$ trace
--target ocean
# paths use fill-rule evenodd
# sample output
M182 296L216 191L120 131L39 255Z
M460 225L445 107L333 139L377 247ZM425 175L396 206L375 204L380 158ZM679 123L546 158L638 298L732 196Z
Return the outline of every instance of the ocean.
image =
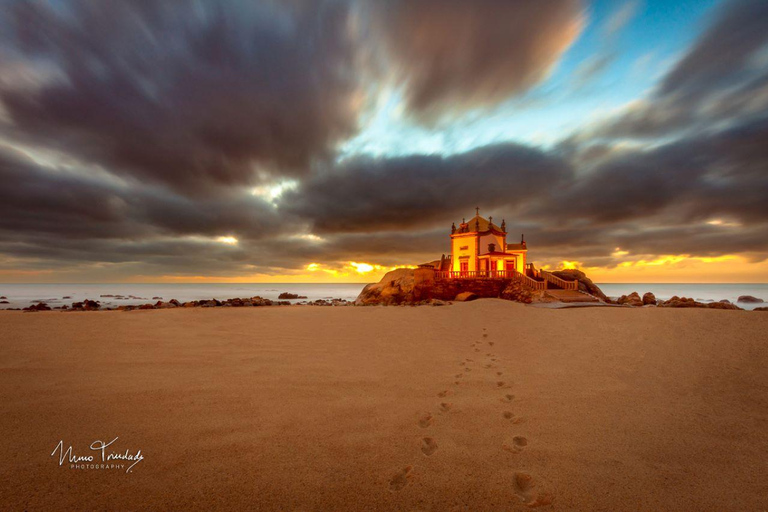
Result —
M44 301L53 307L86 299L99 300L104 306L111 307L126 304L139 304L156 301L155 297L160 297L165 301L175 298L181 302L193 300L259 296L275 300L282 291L307 296L309 300L332 298L354 300L365 285L364 283L312 284L293 283L287 284L272 283L262 284L102 284L0 284L0 296L5 296L9 304L0 304L0 308L22 308L38 301ZM739 295L752 295L768 301L768 284L734 283L730 284L610 283L597 285L611 298L636 291L641 294L650 291L659 299L668 299L674 295L690 297L703 302L726 299L735 302ZM738 303L746 310L767 304ZM127 298L119 299L103 295L120 295Z

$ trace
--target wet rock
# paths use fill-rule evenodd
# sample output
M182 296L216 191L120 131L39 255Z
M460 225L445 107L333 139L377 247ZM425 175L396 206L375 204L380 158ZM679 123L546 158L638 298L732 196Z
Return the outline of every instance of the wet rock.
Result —
M639 307L644 305L643 300L636 291L628 295L623 295L615 302L622 305L628 305L634 307Z
M651 292L647 292L642 296L642 301L643 305L652 305L656 306L657 302L655 295Z
M730 303L719 302L705 303L696 301L692 298L674 296L666 301L660 302L659 307L684 308L703 308L718 309L741 310L742 308Z
M765 301L764 300L753 296L747 295L743 295L738 297L737 302L746 303L762 303Z
M768 311L768 307L756 307L758 308L754 308L753 311Z
M137 307L140 310L146 310L155 309L155 306L152 304L143 304Z
M0 300L0 304L9 304L10 302L6 300L2 300L1 302Z
M287 292L282 292L278 297L278 299L307 299L307 297Z
M23 307L23 311L35 312L38 311L51 311L51 308L44 302L40 302L24 308Z

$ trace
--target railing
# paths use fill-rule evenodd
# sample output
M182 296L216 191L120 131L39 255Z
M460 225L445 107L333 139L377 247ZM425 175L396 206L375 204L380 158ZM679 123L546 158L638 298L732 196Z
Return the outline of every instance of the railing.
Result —
M540 272L541 277L547 281L565 290L578 290L578 281L567 281L560 278L546 271L542 270Z
M515 271L510 271L498 270L496 271L436 271L435 276L436 279L512 279L515 274L520 274Z
M514 272L513 278L519 282L525 287L535 290L547 290L547 280L539 281L519 272Z
M435 271L435 279L439 280L442 279L510 279L518 281L524 286L530 289L537 290L543 290L547 289L547 281L534 279L522 273L512 270L509 271L501 270L495 271Z

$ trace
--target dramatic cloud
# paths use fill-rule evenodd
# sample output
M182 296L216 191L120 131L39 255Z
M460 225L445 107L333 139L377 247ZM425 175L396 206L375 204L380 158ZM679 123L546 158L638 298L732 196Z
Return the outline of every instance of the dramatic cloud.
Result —
M603 267L619 265L629 257L653 259L660 255L687 254L694 258L723 258L735 254L756 262L768 257L768 37L765 2L733 1L718 7L702 34L646 97L616 117L585 127L574 136L551 147L537 147L500 136L485 144L461 141L470 151L373 157L363 154L337 154L337 144L355 133L367 94L376 95L380 68L403 85L408 103L405 111L384 113L425 119L496 104L540 82L581 30L583 8L577 1L527 2L400 0L373 3L367 0L300 0L265 2L91 2L72 0L56 3L19 2L0 15L4 46L0 53L0 272L35 272L108 278L291 275L315 271L329 277L352 261L388 266L421 263L447 253L450 223L473 215L475 206L498 223L505 217L511 241L524 231L535 261L555 265L565 260ZM633 2L599 26L606 41L633 19ZM605 71L606 63L594 60L580 70L587 74ZM532 108L523 121L535 124L537 113ZM541 114L556 117L563 111L544 109ZM400 155L418 151L405 143Z
M431 117L447 112L491 105L528 89L542 80L579 34L584 23L580 0L555 0L544 2L529 0L502 2L495 0L394 0L387 2L376 2L374 10L375 29L382 38L396 69L394 73L406 83L409 108L416 114Z
M585 130L582 136L587 139L595 136L608 138L625 137L649 138L675 134L682 131L705 130L714 123L734 120L761 113L768 109L768 68L765 64L768 57L768 31L765 21L768 17L768 3L760 0L733 0L720 7L711 25L662 80L650 97L635 103L624 113L601 124L593 130Z
M293 5L265 2L153 2L72 0L55 6L43 1L15 3L7 20L17 35L3 44L13 44L20 55L54 70L47 81L35 87L6 87L0 90L0 98L12 123L11 134L16 138L62 149L107 167L110 171L160 183L184 192L198 194L210 186L252 183L265 174L298 175L304 173L313 159L328 154L334 143L349 135L356 126L358 85L353 68L355 57L351 41L349 4L322 0Z
M474 211L476 205L490 210L503 204L510 215L535 199L538 191L556 187L568 176L570 170L560 159L533 148L512 144L487 147L451 157L421 156L381 159L358 158L305 181L299 189L284 196L280 209L310 219L316 232L358 232L372 230L403 230L461 218Z

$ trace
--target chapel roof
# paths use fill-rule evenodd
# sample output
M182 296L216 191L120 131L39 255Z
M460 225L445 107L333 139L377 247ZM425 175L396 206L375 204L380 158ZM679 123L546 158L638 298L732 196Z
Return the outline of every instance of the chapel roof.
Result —
M488 231L492 229L503 232L502 228L495 224L484 218L478 214L468 221L460 225L457 232L483 232ZM466 223L466 230L462 230L462 226Z

